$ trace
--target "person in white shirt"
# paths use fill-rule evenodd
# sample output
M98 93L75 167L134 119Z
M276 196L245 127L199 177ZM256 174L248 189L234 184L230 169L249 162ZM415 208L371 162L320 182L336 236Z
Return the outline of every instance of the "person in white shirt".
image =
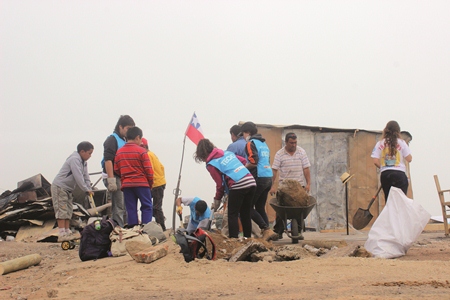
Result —
M380 178L381 183L385 197L386 202L387 202L390 189L393 186L401 189L406 195L408 190L409 182L406 173L406 168L405 161L409 163L412 161L412 156L408 145L404 140L400 138L400 125L395 121L389 121L383 131L383 136L382 140L377 142L372 152L371 156L375 165L379 168L381 173Z

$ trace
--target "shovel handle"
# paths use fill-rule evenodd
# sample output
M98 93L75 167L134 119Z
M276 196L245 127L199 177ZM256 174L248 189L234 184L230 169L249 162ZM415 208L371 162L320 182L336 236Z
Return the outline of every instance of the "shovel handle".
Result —
M382 188L382 186L380 186L377 191L376 193L372 198L367 209L368 211L377 197L379 193Z

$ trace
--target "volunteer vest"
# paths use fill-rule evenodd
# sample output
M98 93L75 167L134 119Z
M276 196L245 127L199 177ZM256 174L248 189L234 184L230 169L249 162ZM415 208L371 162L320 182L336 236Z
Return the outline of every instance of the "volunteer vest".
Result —
M126 140L125 142L117 133L113 132L112 136L114 136L117 142L118 147L117 150L118 150L126 144ZM105 161L103 157L101 163L102 168L106 167L105 166Z
M202 200L198 197L195 197L191 203L189 204L191 214L191 218L193 222L196 227L198 226L199 222L205 219L209 219L211 215L211 211L209 207L208 206L202 216L197 216L195 208L196 203L200 200Z
M220 157L221 158L212 159L208 164L213 166L236 182L243 178L245 176L250 173L246 167L241 163L234 153L228 151L224 151L224 156Z
M270 151L266 143L256 139L252 139L251 141L253 141L257 149L259 159L257 165L257 176L260 177L272 177L273 175L272 168L271 170L270 163Z

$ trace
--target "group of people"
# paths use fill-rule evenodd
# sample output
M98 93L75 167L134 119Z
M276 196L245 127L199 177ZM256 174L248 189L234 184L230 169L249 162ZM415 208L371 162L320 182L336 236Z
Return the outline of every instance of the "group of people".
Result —
M162 204L166 182L165 178L164 167L155 154L148 149L148 141L144 138L142 129L136 126L134 120L128 115L121 115L112 134L107 137L103 145L104 149L102 163L102 177L112 204L112 219L121 227L127 226L131 227L140 223L145 224L152 221L152 217L166 231L165 220L162 208ZM91 157L94 147L90 142L81 142L77 147L77 151L72 154L65 162L52 184L52 199L59 230L58 241L65 241L77 238L78 234L70 231L70 220L72 216L72 203L73 199L72 192L77 185L89 196L94 195L92 188L87 167L87 160ZM138 199L140 201L141 221L138 217Z
M206 226L212 213L211 209L216 210L220 207L225 194L227 199L229 238L239 238L240 226L244 237L252 237L252 220L258 225L265 240L276 240L282 237L284 225L278 215L272 230L270 226L266 210L266 201L269 193L272 195L276 193L279 182L288 179L297 180L309 194L311 186L310 162L304 149L297 145L297 135L292 131L285 135L285 146L276 152L272 165L270 163L270 149L252 121L241 124L230 127L231 143L226 150L219 149L208 139L199 140L194 156L195 162L206 163L206 167L216 184L216 189L213 207L209 208L206 202L198 197L181 197L176 200L177 212L182 211L181 204L191 207L191 216L187 231L192 232L198 227ZM164 167L153 152L148 150L148 142L143 136L143 132L129 115L121 115L113 132L105 141L102 164L104 183L110 195L112 204L112 217L121 227L149 223L154 216L156 221L165 230L165 219L162 207L165 184ZM70 231L70 220L72 216L72 192L77 184L89 197L93 195L92 188L87 168L87 160L91 157L94 147L90 142L81 142L77 147L77 151L69 156L52 184L52 198L59 231L59 241L74 239L76 234ZM381 171L380 179L387 202L390 186L399 187L406 195L409 183L406 174L405 162L411 162L412 158L408 144L400 137L400 127L396 121L389 121L383 131L383 137L375 146L371 155L375 164ZM138 219L138 199L141 205L142 220Z
M278 182L287 179L296 179L309 191L311 183L310 170L310 164L305 151L297 145L297 136L293 133L288 133L285 140L286 146L277 152L272 166L270 162L270 150L264 139L253 122L246 122L241 126L235 125L230 128L232 142L225 151L216 147L209 139L203 139L199 141L194 157L197 163L206 162L206 167L216 184L216 192L214 198L214 210L218 210L225 193L227 198L229 237L234 238L239 238L239 225L241 224L243 237L251 237L252 231L252 219L260 228L263 239L267 240L276 240L282 237L284 229L282 222L278 220L275 231L271 229L266 210L266 203L269 192L273 194L277 188Z

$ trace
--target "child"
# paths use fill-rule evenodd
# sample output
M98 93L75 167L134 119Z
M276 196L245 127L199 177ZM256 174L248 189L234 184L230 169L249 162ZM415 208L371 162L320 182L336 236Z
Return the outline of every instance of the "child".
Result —
M121 190L123 191L125 204L128 216L128 228L139 224L137 209L137 200L139 199L141 204L142 220L142 224L146 224L152 221L152 215L153 211L151 191L153 183L153 169L146 149L141 147L143 132L139 127L132 127L126 132L127 143L117 151L114 166L114 172L120 176L122 185Z
M52 200L58 227L59 229L58 242L66 241L78 238L79 234L72 233L69 227L73 212L73 197L72 192L77 184L87 195L93 195L91 184L87 167L87 161L92 155L94 147L90 142L85 141L78 144L77 151L68 157L61 169L53 181L51 187Z
M181 204L185 205L190 207L190 219L186 230L187 230L189 234L193 233L196 229L200 227L205 228L208 226L210 215L211 217L211 210L207 205L205 201L197 197L191 198L193 197L180 197L176 199L177 213L181 215L182 209Z
M164 167L157 157L153 152L148 149L148 141L143 137L141 146L147 150L154 173L154 182L151 190L153 209L153 216L157 224L161 225L163 231L166 231L165 219L162 207L163 200L166 183Z

